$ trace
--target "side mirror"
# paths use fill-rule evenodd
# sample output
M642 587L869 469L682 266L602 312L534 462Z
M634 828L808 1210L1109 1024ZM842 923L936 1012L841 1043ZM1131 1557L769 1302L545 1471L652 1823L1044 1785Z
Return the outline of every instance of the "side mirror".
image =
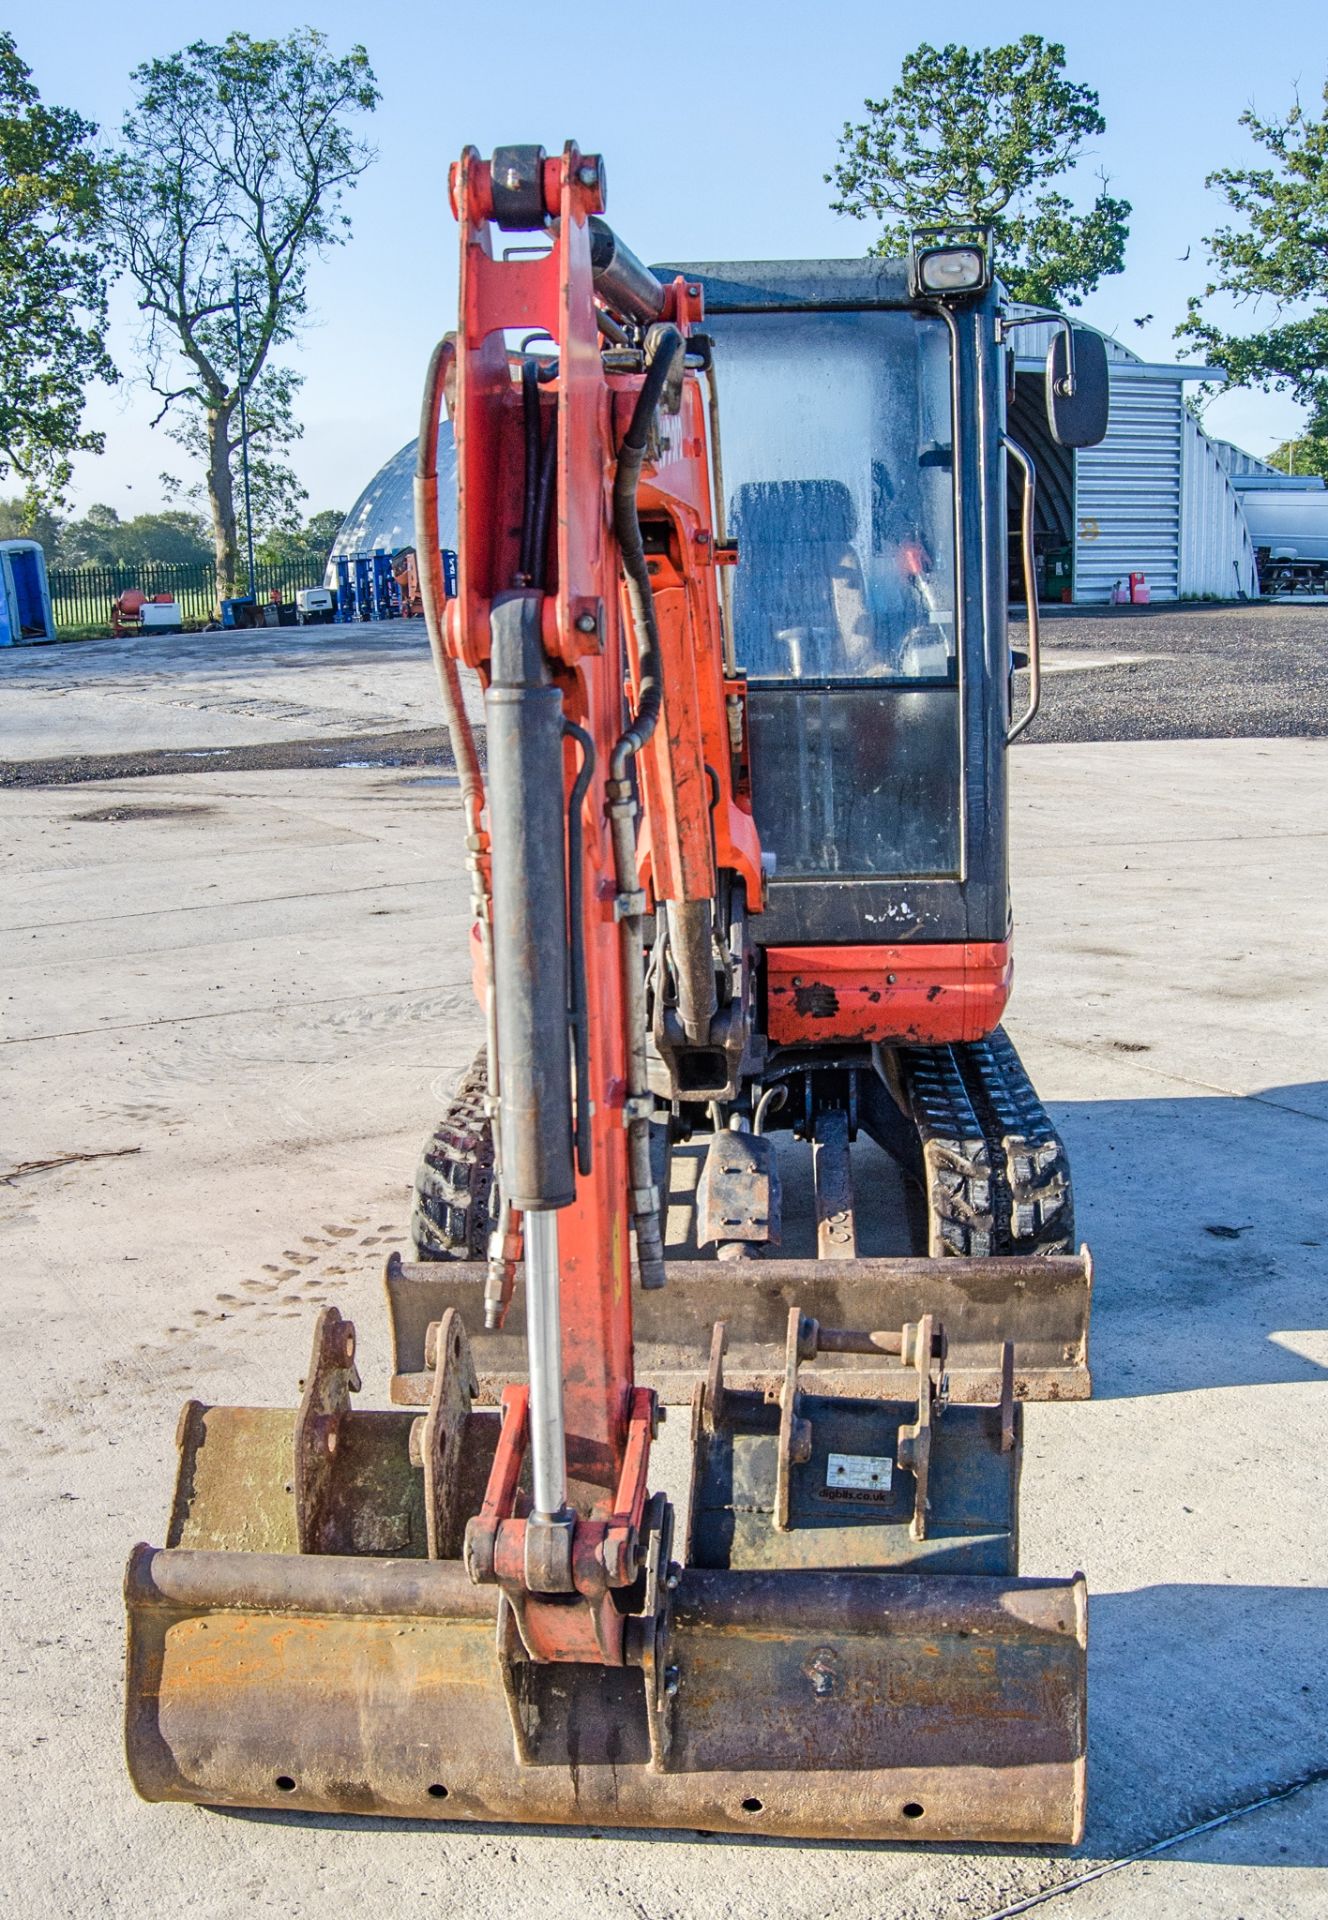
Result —
M1109 419L1109 373L1105 343L1101 335L1086 328L1073 328L1073 381L1070 376L1069 342L1064 328L1057 329L1048 353L1046 367L1046 399L1048 419L1053 439L1060 445L1071 449L1097 445L1105 437Z

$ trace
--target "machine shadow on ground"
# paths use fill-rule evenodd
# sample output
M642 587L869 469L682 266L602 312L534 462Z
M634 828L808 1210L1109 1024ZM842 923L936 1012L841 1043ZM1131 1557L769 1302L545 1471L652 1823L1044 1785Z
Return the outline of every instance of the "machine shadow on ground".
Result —
M1314 1776L1328 1774L1328 1589L1305 1586L1163 1583L1128 1591L1090 1595L1088 1827L1082 1851L1102 1855L1133 1851L1197 1822ZM1297 1855L1279 1856L1276 1865L1328 1866L1328 1831ZM1268 1865L1266 1840L1239 1857L1252 1865Z
M1074 1171L1078 1232L1094 1252L1095 1276L1090 1350L1096 1399L1328 1380L1328 1367L1311 1355L1326 1348L1328 1265L1328 1192L1321 1169L1328 1144L1328 1083L1314 1082L1234 1097L1047 1103L1066 1142Z

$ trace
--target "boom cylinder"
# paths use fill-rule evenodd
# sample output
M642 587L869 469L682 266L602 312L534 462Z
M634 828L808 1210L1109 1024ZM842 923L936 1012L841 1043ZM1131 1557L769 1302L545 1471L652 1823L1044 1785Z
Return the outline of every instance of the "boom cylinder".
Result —
M492 679L486 696L494 967L502 1176L506 1198L524 1214L569 1206L575 1196L568 1005L567 883L564 829L563 702L551 680L542 644L539 594L515 593L496 599L491 615Z
M593 279L596 290L607 303L628 318L644 324L659 319L663 311L666 290L662 283L618 237L602 217L593 214L589 220Z

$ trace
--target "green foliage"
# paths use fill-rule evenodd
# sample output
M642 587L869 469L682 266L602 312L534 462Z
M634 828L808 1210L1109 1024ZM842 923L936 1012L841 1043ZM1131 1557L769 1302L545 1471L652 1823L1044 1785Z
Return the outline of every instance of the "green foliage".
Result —
M1095 90L1064 79L1065 48L1028 33L1012 44L973 50L950 43L940 50L924 42L903 60L900 80L886 98L864 102L868 118L859 124L846 123L839 143L840 159L826 179L839 190L832 210L881 221L884 230L871 251L891 256L906 253L910 231L920 225L990 225L995 231L997 271L1014 298L1036 304L1078 306L1105 276L1122 270L1131 204L1108 194L1105 176L1088 211L1078 212L1069 198L1051 185L1076 166L1088 141L1106 130Z
M1309 409L1308 434L1315 442L1328 438L1328 86L1323 87L1324 113L1317 118L1297 102L1281 120L1263 120L1250 108L1239 120L1269 157L1267 166L1218 169L1206 182L1220 191L1241 224L1224 226L1206 239L1211 277L1202 295L1192 297L1177 336L1189 339L1234 385L1288 392ZM1205 311L1205 302L1225 295L1238 306L1272 303L1273 324L1245 335L1229 332Z
M311 258L344 241L349 228L343 197L374 157L353 129L356 118L374 109L380 96L363 46L334 57L323 34L304 28L279 41L232 33L220 46L201 42L135 69L136 105L123 123L123 146L110 163L107 191L109 224L121 263L135 283L144 323L143 351L149 383L163 401L159 416L178 419L175 437L202 460L222 592L231 591L236 574L238 407L242 388L251 402L252 468L265 505L256 519L269 524L293 521L301 495L282 453L297 431L291 410L300 377L269 358L296 337L307 307L307 274ZM233 300L237 284L243 324L237 345Z
M50 561L56 550L62 523L58 515L29 491L26 495L0 499L0 540L33 539L40 543Z
M256 547L256 558L259 564L278 564L306 560L316 568L320 577L337 534L345 517L342 511L328 509L314 514L299 529L274 528Z
M54 549L48 556L52 564L66 566L142 565L151 562L174 563L196 563L213 557L207 524L200 515L178 510L140 515L124 522L110 505L93 504L82 519L66 522L59 530Z
M1301 476L1319 476L1328 481L1328 430L1306 434L1281 443L1265 456L1267 461L1284 473Z
M83 427L86 387L92 379L115 380L116 374L105 349L106 293L101 261L93 246L100 215L100 171L91 147L96 127L71 110L44 106L10 32L0 34L0 480L17 473L27 484L34 513L43 499L58 504L68 480L72 453L102 450L102 436Z
M299 528L300 508L307 497L284 455L304 431L294 412L294 402L302 381L291 369L266 365L246 397L250 502L256 543L273 531ZM233 478L237 544L242 535L244 523L244 493L240 461L241 425L238 407L223 422L191 410L168 423L167 435L192 458L206 477L214 443L223 448ZM206 505L209 497L205 476L186 482L165 471L159 476L167 496Z

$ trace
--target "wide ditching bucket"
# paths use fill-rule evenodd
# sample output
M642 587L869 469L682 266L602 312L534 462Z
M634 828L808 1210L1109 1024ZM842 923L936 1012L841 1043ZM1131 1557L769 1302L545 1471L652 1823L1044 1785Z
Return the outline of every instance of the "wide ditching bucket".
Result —
M712 1335L709 1377L695 1398L690 1518L683 1566L670 1560L670 1508L655 1495L639 1585L624 1592L626 1664L538 1664L526 1655L512 1605L501 1588L474 1584L461 1555L462 1521L478 1507L504 1415L475 1403L475 1376L456 1320L441 1328L429 1413L355 1410L354 1330L330 1307L322 1312L300 1409L286 1412L188 1405L181 1422L179 1476L165 1548L137 1547L128 1566L127 1750L133 1781L146 1799L401 1817L750 1832L795 1837L1072 1844L1083 1829L1086 1605L1083 1579L1021 1579L1013 1572L1021 1409L1012 1399L1009 1360L993 1404L941 1409L924 1382L914 1404L816 1393L817 1323L791 1316L783 1387L773 1399L724 1376L724 1331ZM845 1565L848 1535L875 1553L893 1528L888 1570ZM819 1332L829 1351L868 1338ZM930 1331L916 1377L930 1379Z
M1091 1396L1088 1347L1093 1264L1086 1248L1074 1255L961 1258L670 1260L664 1288L633 1290L635 1377L668 1404L687 1404L706 1372L713 1325L722 1320L728 1329L727 1366L733 1384L760 1391L776 1391L782 1369L788 1309L795 1304L827 1326L896 1327L930 1312L945 1327L948 1345L947 1390L954 1403L990 1398L1005 1342L1013 1344L1015 1397L1030 1400L1082 1400ZM521 1268L501 1331L485 1331L486 1266L478 1261L405 1262L395 1253L387 1261L385 1275L394 1357L391 1398L395 1404L422 1405L429 1396L428 1331L450 1307L459 1313L471 1342L482 1399L494 1401L507 1383L526 1377L525 1296ZM861 1355L818 1355L810 1382L822 1393L854 1394L881 1378L880 1355L866 1368Z

